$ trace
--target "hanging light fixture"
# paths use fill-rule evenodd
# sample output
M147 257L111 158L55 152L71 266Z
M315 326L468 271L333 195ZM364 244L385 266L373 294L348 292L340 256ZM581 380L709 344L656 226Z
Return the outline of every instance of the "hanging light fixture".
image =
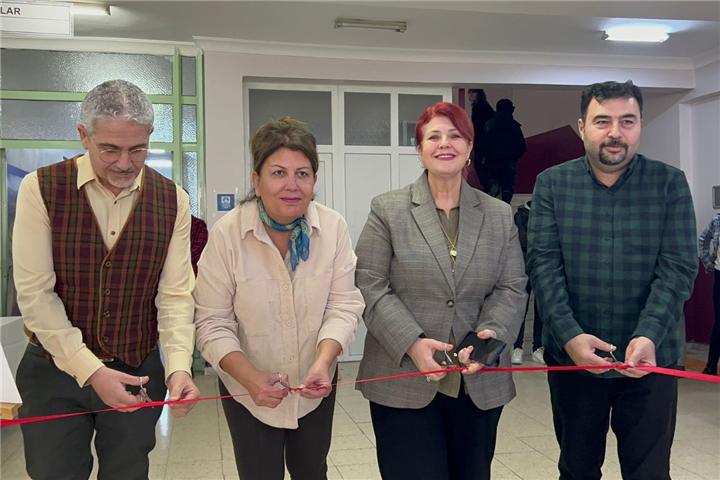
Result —
M334 29L345 28L374 29L394 31L400 33L404 33L407 29L407 22L403 21L380 21L361 19L337 18L334 25Z

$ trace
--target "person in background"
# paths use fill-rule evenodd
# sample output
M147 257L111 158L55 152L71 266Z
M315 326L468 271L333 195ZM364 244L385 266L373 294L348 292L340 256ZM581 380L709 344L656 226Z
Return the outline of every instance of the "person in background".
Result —
M92 89L82 102L78 130L85 154L41 168L23 179L18 196L13 248L18 301L30 341L17 373L18 387L24 402L19 412L20 418L34 417L132 406L150 400L163 401L169 389L169 400L190 400L200 397L190 375L194 334L192 290L194 283L190 260L190 219L188 195L180 188L145 164L155 117L150 99L137 86L122 80L111 80ZM155 426L163 408L141 408L87 415L22 425L27 472L34 480L89 478L94 465L91 444L93 436L99 465L98 479L147 480L149 468L148 454L155 447ZM174 416L185 416L195 403L191 402L169 406ZM164 353L164 366L157 344Z
M195 277L197 277L198 271L197 264L206 245L208 240L208 235L207 224L201 219L191 214L191 231L190 235L191 257L191 262ZM182 189L187 193L188 193L186 189Z
M533 301L534 314L532 346L532 353L531 357L534 362L545 365L543 357L544 353L544 349L542 346L542 332L543 328L542 321L538 312L537 302ZM527 232L530 210L532 202L530 201L520 206L514 216L515 225L517 226L519 239L524 258L527 258ZM523 321L517 338L514 344L511 359L512 364L522 364L523 358L523 348L525 329L525 321ZM529 297L532 289L530 281L526 288ZM529 305L530 299L528 296L528 303L526 307L526 317L529 310Z
M640 142L643 99L640 89L630 81L596 83L583 90L578 127L587 155L547 169L537 177L528 230L528 269L544 326L543 343L547 365L586 366L582 372L549 371L548 378L556 437L560 447L559 470L561 479L600 479L609 426L615 434L622 478L670 480L670 453L675 430L678 395L677 377L655 374L635 368L639 366L673 367L682 353L678 324L682 320L683 305L690 296L697 271L695 214L689 187L683 171L637 153ZM609 371L592 368L621 362L627 369Z
M510 99L502 99L497 102L495 115L486 124L477 147L476 157L481 156L485 161L487 184L483 183L484 191L493 197L500 191L502 200L509 204L513 198L517 173L517 164L526 151L526 143L519 123L512 117L515 109Z
M356 280L367 305L363 318L368 329L357 380L412 373L437 371L456 359L447 353L469 334L484 339L498 339L508 344L515 339L524 315L527 278L510 206L467 185L460 172L469 163L473 134L472 123L463 109L450 103L438 103L424 111L416 126L416 145L425 170L413 184L375 197L357 245L358 264ZM481 365L468 359L469 350L463 348L457 360L468 367L463 373L430 374L381 382L359 383L357 387L369 401L380 471L383 479L489 479L501 410L516 394L510 372L474 375ZM510 352L507 348L499 358L499 366L510 367Z
M714 272L713 302L714 312L714 323L711 335L708 359L706 366L702 373L712 375L717 375L718 363L720 359L720 250L719 246L720 242L720 213L716 213L709 224L701 234L698 243L700 258L704 266L707 273Z
M283 118L260 127L250 140L253 163L253 193L214 225L200 261L195 297L196 305L197 346L219 374L221 395L252 395L223 399L222 403L231 434L240 479L283 480L286 467L293 479L325 479L327 474L327 455L330 447L336 390L332 387L337 370L337 358L351 343L364 307L363 299L354 282L356 258L352 249L347 225L339 213L312 201L319 163L315 138L304 123L290 118ZM296 394L288 395L288 386L302 388Z
M468 89L468 97L472 107L471 119L474 131L473 145L479 145L480 138L486 124L493 116L495 112L487 100L486 95L483 89ZM484 187L487 182L487 168L484 158L479 155L474 155L473 165L481 185Z

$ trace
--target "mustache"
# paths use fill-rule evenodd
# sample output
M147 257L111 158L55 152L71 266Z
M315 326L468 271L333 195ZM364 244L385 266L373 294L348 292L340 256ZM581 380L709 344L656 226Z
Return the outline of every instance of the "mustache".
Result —
M628 147L629 146L625 143L619 140L611 140L613 141L606 142L601 144L601 149L607 147L621 147L626 149L627 151Z
M113 173L120 174L125 174L134 173L138 170L134 167L132 167L130 168L125 170L113 169L108 170Z

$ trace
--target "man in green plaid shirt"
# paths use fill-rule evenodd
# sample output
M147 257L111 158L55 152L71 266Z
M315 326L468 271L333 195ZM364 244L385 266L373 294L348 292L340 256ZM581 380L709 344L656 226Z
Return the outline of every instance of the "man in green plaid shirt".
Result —
M547 365L605 365L615 360L633 367L647 365L674 366L681 355L682 344L677 327L682 318L684 302L689 298L697 271L696 228L692 197L683 171L637 154L641 134L642 93L631 81L622 84L615 82L589 85L582 94L579 129L587 155L546 170L537 177L528 229L528 269L544 326L543 342ZM669 461L677 411L677 378L631 369L609 372L590 368L582 372L548 372L556 436L561 448L559 464L560 479L599 479L605 454L606 435L610 425L616 435L623 479L669 479Z

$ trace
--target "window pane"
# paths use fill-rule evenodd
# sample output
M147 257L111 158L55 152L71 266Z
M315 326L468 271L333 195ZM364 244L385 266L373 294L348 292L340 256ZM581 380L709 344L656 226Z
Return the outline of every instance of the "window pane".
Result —
M0 58L0 68L2 72L2 89L7 90L69 92L87 92L97 85L107 80L120 79L132 82L148 94L172 95L172 56L166 56L110 53L47 51L3 49Z
M415 128L417 121L422 113L429 107L437 103L442 101L442 95L427 95L399 94L398 104L399 138L399 146L415 146Z
M181 94L185 96L196 96L196 57L191 57L183 56L181 59L182 83Z
M153 108L155 113L154 130L150 138L151 141L158 142L173 142L173 104L153 104Z
M261 126L271 120L275 120L287 116L306 122L316 139L318 145L332 145L332 137L331 92L305 91L267 90L252 89L249 92L249 108L250 130L251 136Z
M194 105L182 105L182 143L197 143L197 107Z
M145 162L145 165L152 168L159 173L169 179L173 180L172 172L173 160L173 155L171 151L152 149Z
M190 198L190 207L192 215L198 216L198 156L197 152L183 152L182 157L182 185L187 191Z
M77 129L80 112L81 102L41 101L15 100L1 100L0 104L2 128L1 133L3 140L79 140Z
M367 93L345 92L345 145L352 145L390 146L390 94L380 93Z

